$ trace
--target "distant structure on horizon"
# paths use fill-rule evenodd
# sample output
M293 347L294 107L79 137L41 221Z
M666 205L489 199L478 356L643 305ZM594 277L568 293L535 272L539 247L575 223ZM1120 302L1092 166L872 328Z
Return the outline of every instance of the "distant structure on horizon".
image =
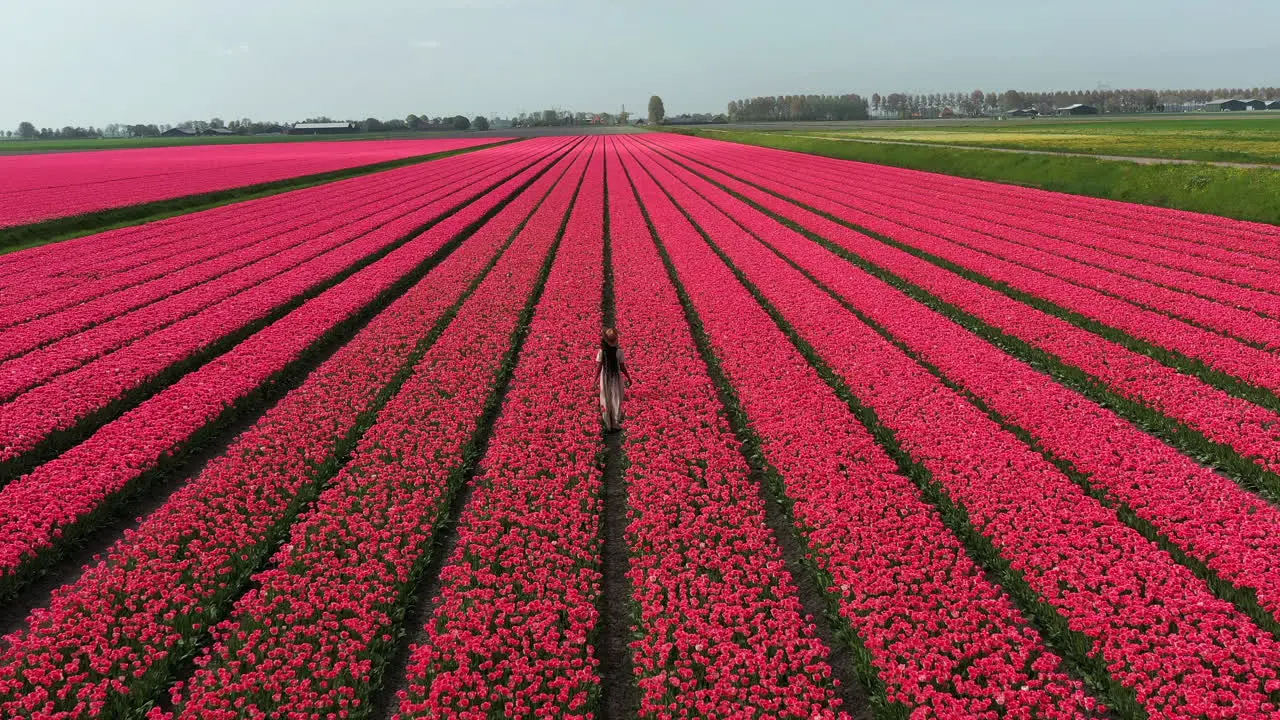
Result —
M1056 108L1056 113L1060 115L1095 115L1099 113L1098 108L1087 104L1078 103L1067 106Z
M228 136L236 134L227 128L207 128L200 130L188 127L173 127L159 134L163 137L185 137L208 136Z
M1234 112L1256 110L1280 109L1280 101L1273 100L1269 102L1261 99L1220 98L1209 101L1203 108L1207 111L1230 111Z
M358 128L356 122L305 122L303 123L295 123L288 129L288 134L331 134L352 133L357 132Z

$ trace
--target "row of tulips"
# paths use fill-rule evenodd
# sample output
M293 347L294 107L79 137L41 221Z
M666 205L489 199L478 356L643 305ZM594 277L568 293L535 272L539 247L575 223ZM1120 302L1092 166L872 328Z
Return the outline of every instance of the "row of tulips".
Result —
M1204 248L1215 247L1230 248L1265 257L1280 258L1273 243L1280 235L1280 230L1270 224L1224 218L1219 216L1132 203L1108 201L1068 194L1023 188L1015 186L877 167L888 177L897 177L921 186L944 187L954 194L977 198L990 198L1019 209L1050 211L1067 223L1093 219L1112 227L1136 231L1145 243L1166 247L1180 247L1169 243L1174 240L1190 242Z
M1126 414L1203 459L1229 466L1244 480L1275 495L1276 483L1270 478L1280 471L1280 447L1271 428L1280 423L1280 413L1248 402L1132 350L951 272L748 184L682 154L667 155L773 215L815 234L848 257L980 334L1053 371L1055 375L1098 400L1123 409ZM793 190L799 200L808 201L798 190Z
M248 144L207 147L176 147L10 156L0 160L0 228L59 218L319 174L492 143L498 139L470 139Z
M706 198L885 333L947 381L971 394L1005 421L1017 427L1053 458L1064 462L1100 496L1137 517L1132 525L1164 535L1174 547L1238 588L1253 591L1263 610L1245 608L1265 626L1280 627L1280 571L1271 559L1280 553L1280 511L1226 478L1199 465L1090 400L1058 384L866 272L843 263L839 257L715 187L703 184L699 188Z
M714 164L724 171L765 190L799 202L847 223L867 228L914 254L923 254L1033 306L1089 326L1111 338L1139 348L1184 371L1196 373L1211 384L1233 388L1232 378L1270 393L1280 393L1280 360L1273 354L1089 289L968 249L935 234L913 230L896 221L874 217L849 204L838 193L810 188L803 176L792 173L760 174L758 164L743 160L724 160L717 157Z
M139 251L155 251L162 257L182 242L182 236L165 231L189 223L189 217L197 215L205 232L212 232L230 223L234 218L243 217L245 221L259 223L270 216L270 211L289 195L304 191L295 191L242 202L220 207L188 214L176 215L151 222L103 231L90 236L40 246L0 256L0 287L7 291L28 276L50 278L61 275L73 275L82 268L98 263L119 265L117 271L141 264L126 259ZM343 180L329 185L342 185Z
M1273 317L1280 314L1280 296L1227 285L1213 300L1082 263L1049 252L1056 244L1039 231L1047 227L1043 221L1031 223L1036 232L1012 232L984 219L968 219L954 212L947 202L934 211L911 198L892 195L873 187L873 182L851 182L842 174L831 176L797 162L779 163L756 159L757 171L781 177L780 172L805 178L807 189L854 206L869 218L892 221L908 229L938 235L955 245L1010 264L1020 270L1031 270L1087 290L1098 292L1132 305L1187 322L1271 350L1280 349L1280 322ZM1014 234L1019 242L1001 239ZM1268 312L1272 317L1260 317L1257 312ZM1199 290L1207 293L1201 282Z
M396 183L415 175L419 168L412 166L241 202L103 232L81 238L50 244L0 257L0 288L21 298L31 297L19 287L33 277L49 283L71 283L77 279L93 279L131 270L184 252L197 259L204 257L200 252L206 244L218 245L234 240L238 227L253 232L277 227L287 230L305 223L306 217L295 212L295 208L309 208L311 212L321 212L333 202L349 193L379 195Z
M280 205L274 218L254 221L251 217L214 232L206 227L215 221L201 213L190 215L188 222L139 241L147 244L176 234L185 240L162 250L143 245L122 260L87 264L64 275L47 275L31 269L21 275L19 284L5 295L27 292L30 299L6 301L3 313L6 335L41 327L48 320L55 320L63 334L47 334L27 342L47 341L200 284L304 242L315 241L379 213L399 208L402 214L424 204L426 193L457 186L459 180L503 160L502 152L489 151L476 158L445 159L430 172L431 163L412 168L415 175L390 182L379 173L361 179L370 187L352 187L340 195L312 196L299 192L295 203ZM8 345L4 345L4 358L25 350L33 345ZM81 325L62 318L73 312Z
M630 577L638 612L634 622L641 638L632 643L635 673L642 695L639 715L648 718L703 717L836 718L841 701L834 695L827 650L816 637L811 618L806 618L778 544L766 525L763 500L731 430L636 199L615 150L608 155L609 223L618 329L645 384L629 392L625 443Z
M834 167L858 168L890 181L900 181L921 189L943 190L957 197L987 198L1020 212L1048 212L1055 216L1054 222L1067 225L1089 220L1102 222L1109 228L1123 228L1137 233L1144 243L1168 247L1172 241L1192 242L1203 248L1214 247L1231 248L1272 258L1280 258L1274 244L1280 233L1274 225L1230 219L1206 214L1088 197L882 166L817 158Z
M377 226L401 217L466 188L453 183L489 185L511 172L504 162L453 181L442 181L447 186L430 193L427 188L416 189L412 201L361 217L368 208L349 209L344 227L310 229L305 233L290 233L263 243L252 252L260 256L247 263L231 254L224 256L232 272L194 282L186 276L203 274L190 268L171 276L130 288L5 331L0 341L0 353L26 352L0 364L0 402L20 393L188 317L237 294L275 278L308 261L356 239ZM223 265L223 257L207 264Z
M77 427L96 416L102 416L125 399L145 393L147 389L276 316L360 266L401 245L410 236L486 192L529 162L529 158L508 151L509 162L499 175L485 177L473 183L460 179L460 191L383 223L365 221L356 225L364 234L289 271L231 297L22 394L0 407L0 463L14 463L43 445L55 434L74 433Z
M0 325L7 327L24 322L165 276L196 274L205 262L236 250L251 250L266 240L288 233L300 233L312 226L326 226L313 235L341 227L341 215L367 202L387 199L401 190L396 186L405 183L412 192L440 179L442 166L434 166L435 173L424 173L425 166L416 166L402 170L365 176L356 183L341 183L342 189L328 186L274 196L269 206L249 202L227 206L236 210L207 211L189 214L179 223L150 223L138 226L129 243L123 247L112 231L88 237L94 241L83 246L83 256L48 260L47 264L23 269L0 294L4 307L0 314ZM398 175L401 183L383 175Z
M795 522L810 546L809 558L848 629L845 639L856 647L863 683L873 690L872 704L891 716L948 717L1086 717L1099 708L1061 669L1059 661L1001 592L970 559L939 516L835 394L706 245L680 211L637 163L627 156L626 164L645 208L687 293L688 308L715 356L761 457L769 464L775 491L787 499ZM646 154L637 143L627 149Z
M1277 288L1274 272L1280 269L1280 261L1191 241L1166 240L1177 249L1147 244L1152 234L1108 225L1087 218L1065 223L1048 209L1015 208L994 199L959 196L944 189L924 189L909 183L884 181L878 187L891 193L904 194L932 209L944 206L968 225L976 219L991 221L991 234L1016 241L1022 230L1035 233L1047 247L1058 248L1055 252L1092 264L1118 268L1149 280L1175 285L1184 283L1193 288L1202 286L1206 293L1231 291L1232 285L1225 286L1219 281L1273 291Z
M888 178L882 173L846 163L814 168L798 158L779 155L777 161L836 182L843 189L872 194L879 203L905 202L905 209L1007 240L1153 281L1210 295L1221 295L1228 303L1250 298L1274 308L1274 297L1267 294L1257 295L1210 278L1251 285L1274 292L1279 286L1272 273L1280 267L1279 261L1206 243L1185 240L1163 239L1162 246L1148 244L1154 237L1151 225L1140 231L1083 218L1067 220L1053 212L1053 205L1030 207L1013 205L1004 197L960 195L943 185Z
M400 693L399 717L527 717L590 718L589 700L598 690L597 663L589 638L596 627L601 583L599 425L592 389L592 355L602 323L604 188L604 147L598 139L558 252L473 485L473 494L459 518L457 545L439 574L440 591L425 629L425 641L411 650L407 671L407 689Z
M1272 695L1280 690L1280 644L1230 604L1215 597L1201 580L1116 517L1114 512L1090 497L1061 472L787 264L677 178L658 167L656 173L683 206L709 233L762 302L773 308L794 338L810 347L813 361L827 367L901 450L922 467L921 481L962 511L975 532L1044 603L1062 624L1083 636L1071 651L1099 680L1108 676L1128 692L1113 687L1110 694L1116 709L1136 717L1145 711L1171 717L1264 717L1277 711Z
M460 230L455 224L437 226L306 303L96 432L91 438L0 490L0 579L9 580L59 544L67 530L93 518L103 503L145 478L214 427L239 404L258 393L306 355L308 350L361 316L366 308L404 283L455 239Z
M513 198L556 159L548 157L442 223L440 232L461 232L510 199L509 203L427 276L386 309L233 442L230 447L75 582L55 591L47 609L35 610L24 629L0 641L0 715L73 718L124 716L152 699L206 635L208 625L222 615L296 515L332 473L369 418L387 398L448 317L499 254L521 222L531 213L556 178L548 173ZM83 667L83 672L67 674L67 667ZM541 141L526 144L531 152Z
M540 284L585 165L587 154L579 145L572 164L475 291L360 440L349 463L294 526L269 567L252 577L253 589L236 602L229 616L213 628L213 645L199 655L194 676L173 686L173 713L153 710L151 716L212 719L250 716L321 717L364 713L384 662L395 645L407 598L430 555L436 527L446 516L488 409L495 403L522 321Z

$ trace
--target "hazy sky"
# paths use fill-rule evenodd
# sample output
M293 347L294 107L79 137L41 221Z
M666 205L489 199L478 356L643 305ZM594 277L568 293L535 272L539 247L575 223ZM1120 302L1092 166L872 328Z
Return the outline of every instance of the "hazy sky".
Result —
M141 122L169 123L213 117L287 121L323 114L337 118L402 117L408 114L509 114L554 106L575 110L643 110L650 93L663 96L668 113L722 111L729 99L763 94L1080 88L1280 85L1280 3L1276 0L967 0L797 0L790 2L754 0L163 0L0 0L0 129L14 128L21 119L48 126Z

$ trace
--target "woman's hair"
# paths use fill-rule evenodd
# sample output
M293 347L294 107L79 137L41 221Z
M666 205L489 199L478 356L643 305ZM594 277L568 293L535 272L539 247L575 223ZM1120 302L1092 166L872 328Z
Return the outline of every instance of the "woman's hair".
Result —
M601 345L603 368L606 373L612 374L616 374L620 372L619 364L617 355L618 351L617 342L617 331L613 328L607 328L602 335Z

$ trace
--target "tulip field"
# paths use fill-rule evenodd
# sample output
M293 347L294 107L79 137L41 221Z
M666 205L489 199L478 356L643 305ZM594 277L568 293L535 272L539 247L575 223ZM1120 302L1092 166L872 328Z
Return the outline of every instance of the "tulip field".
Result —
M468 718L1277 718L1280 702L1280 227L663 133L525 139L469 152L0 255L0 718ZM0 226L205 190L354 162L337 143L319 143L314 157L293 165L254 155L253 146L134 151L118 165L36 155L0 183ZM621 433L602 431L594 361L603 327L616 327L632 374ZM415 156L465 148L468 142L439 140L387 151Z
M272 182L493 143L496 139L456 139L450 140L341 141L174 147L0 156L0 228L134 205Z

